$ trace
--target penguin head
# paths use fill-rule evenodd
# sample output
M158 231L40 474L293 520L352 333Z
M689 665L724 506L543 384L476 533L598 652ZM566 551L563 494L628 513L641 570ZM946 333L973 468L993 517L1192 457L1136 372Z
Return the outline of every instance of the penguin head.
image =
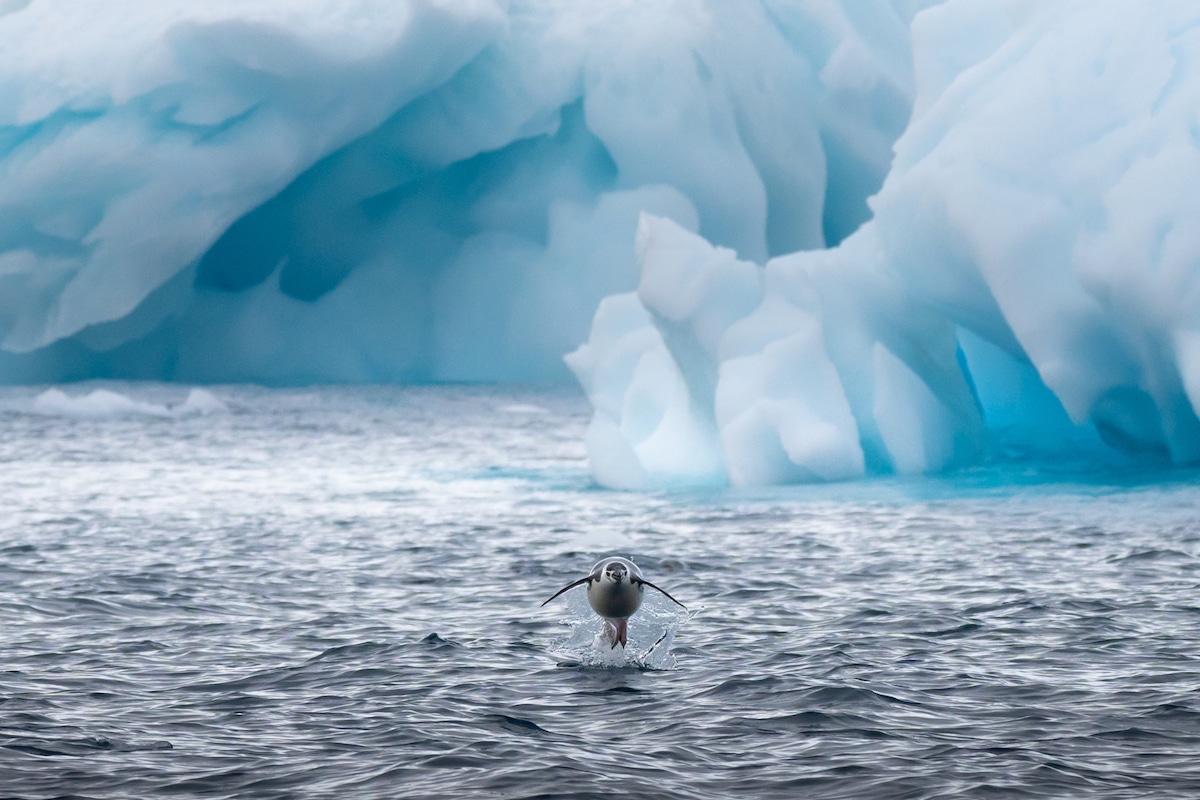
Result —
M608 584L618 584L629 585L641 578L641 573L638 567L630 560L618 557L611 557L597 564L592 573L596 580Z

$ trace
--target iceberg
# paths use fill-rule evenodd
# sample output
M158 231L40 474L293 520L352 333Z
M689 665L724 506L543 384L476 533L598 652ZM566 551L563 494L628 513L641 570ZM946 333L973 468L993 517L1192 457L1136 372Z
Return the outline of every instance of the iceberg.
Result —
M1200 169L1200 11L1189 2L1126 3L1116 0L1054 3L951 0L916 15L911 29L916 86L911 122L895 144L895 159L881 188L868 202L874 216L833 247L778 255L760 266L666 219L646 215L639 224L639 288L601 303L587 344L568 358L596 409L587 443L596 478L606 485L640 488L715 480L744 485L851 478L867 474L933 472L976 460L1005 436L1023 437L1050 452L1075 446L1090 431L1117 450L1176 465L1200 463L1200 229L1194 224Z
M1100 444L1159 463L1200 463L1200 232L1191 224L1200 174L1200 13L1186 0L854 0L290 0L81 4L62 0L0 0L0 383L52 383L84 379L152 379L194 384L579 380L595 409L586 439L594 475L604 486L753 485L932 472L972 463L1011 443L1055 453ZM51 394L41 405L62 411L75 402Z
M642 211L665 217L753 261L837 243L871 216L865 199L879 189L915 98L909 22L928 1L918 0L665 0L234 0L83 3L66 0L0 1L0 383L106 378L259 383L570 380L560 356L585 338L591 314L603 297L633 290L639 282L632 242Z

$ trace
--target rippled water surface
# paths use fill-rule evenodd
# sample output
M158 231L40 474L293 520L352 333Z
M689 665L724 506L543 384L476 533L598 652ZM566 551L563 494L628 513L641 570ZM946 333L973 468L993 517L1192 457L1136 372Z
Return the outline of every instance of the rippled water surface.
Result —
M1000 465L936 479L888 480L754 492L643 495L603 491L591 485L584 462L585 402L575 394L494 389L211 389L218 401L181 408L186 392L173 386L107 386L137 404L76 405L33 389L0 389L0 797L474 798L722 798L1195 797L1200 787L1200 493L1194 472L1138 482L1115 472L1084 480L1060 468ZM599 626L577 589L543 609L540 602L610 552L634 557L647 576L689 606L686 615L655 594L633 620L627 654L593 647Z

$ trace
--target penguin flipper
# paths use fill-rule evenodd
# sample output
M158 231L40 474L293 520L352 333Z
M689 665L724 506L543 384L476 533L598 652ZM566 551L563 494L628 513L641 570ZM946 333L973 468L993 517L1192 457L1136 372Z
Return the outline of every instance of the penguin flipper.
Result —
M673 597L666 591L643 578L635 579L640 583L650 587L661 593L674 603L687 610L687 607Z
M565 586L541 604L541 606L544 606L568 590L591 580L592 576L588 575Z

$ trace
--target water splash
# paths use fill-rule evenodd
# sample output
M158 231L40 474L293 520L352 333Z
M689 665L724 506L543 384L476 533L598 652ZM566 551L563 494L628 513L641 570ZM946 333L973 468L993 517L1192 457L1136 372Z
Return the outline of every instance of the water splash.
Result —
M678 667L671 649L675 636L694 615L679 609L660 597L648 596L639 611L628 620L628 636L626 646L613 648L604 623L589 607L584 592L578 592L567 600L568 614L562 621L573 628L568 635L551 646L550 650L562 666L621 669L672 670Z

